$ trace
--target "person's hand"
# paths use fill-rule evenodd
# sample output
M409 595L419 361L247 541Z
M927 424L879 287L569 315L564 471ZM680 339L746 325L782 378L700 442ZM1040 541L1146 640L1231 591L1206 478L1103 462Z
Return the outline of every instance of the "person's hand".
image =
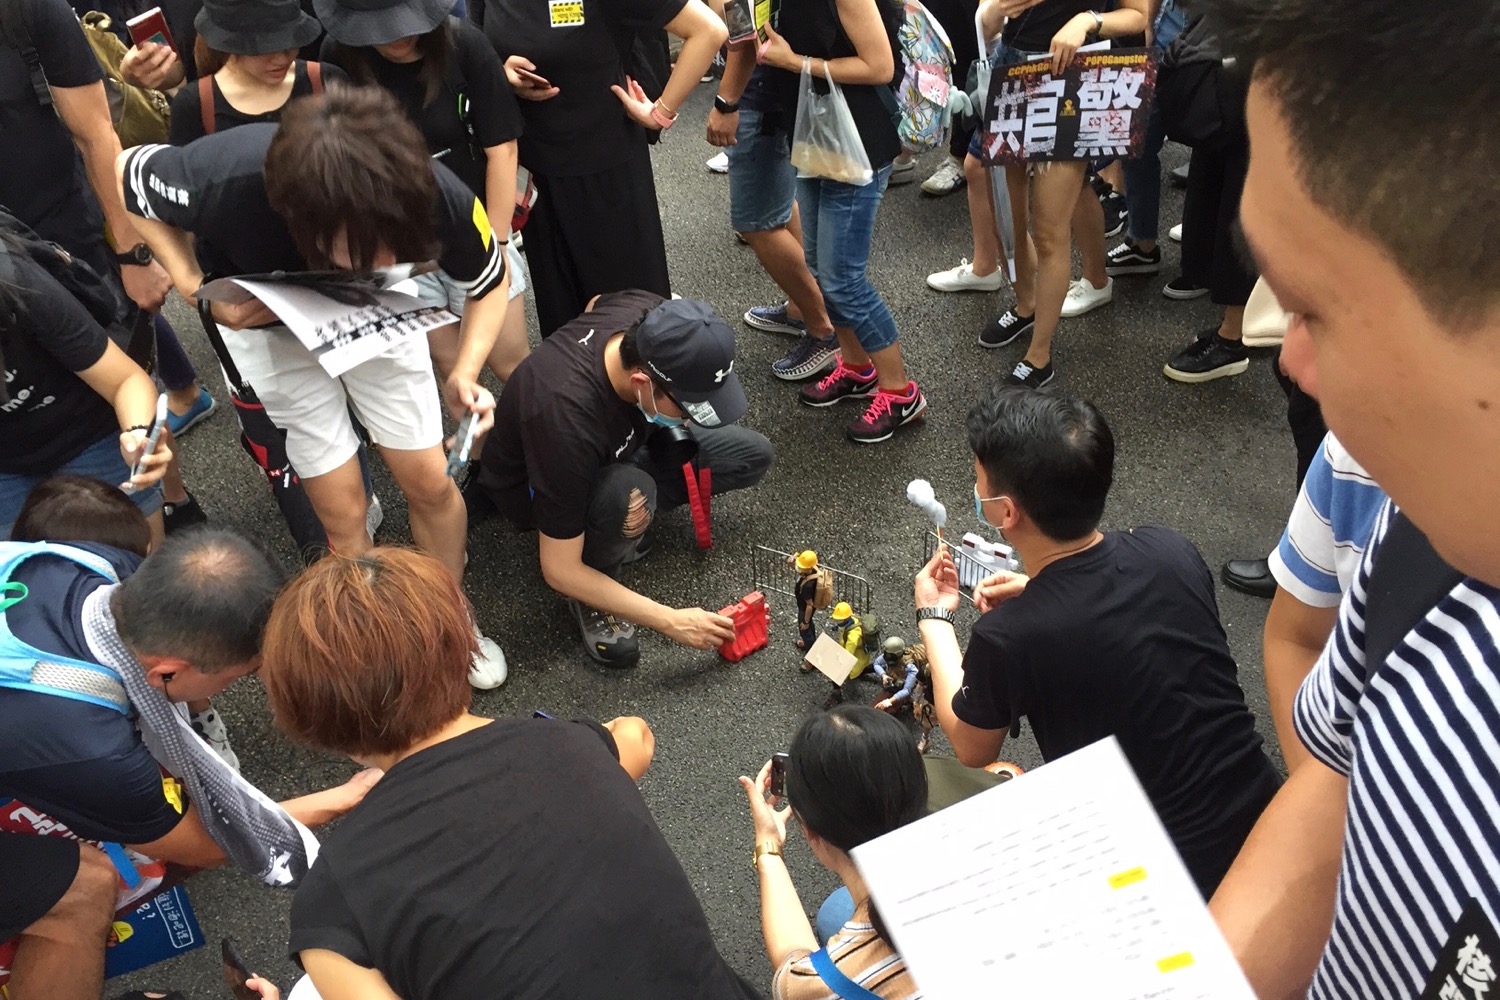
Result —
M476 443L493 427L495 402L493 394L475 380L455 372L444 381L443 391L445 400L454 419L461 419L472 411L480 417L475 430Z
M264 303L253 297L244 302L233 304L215 301L211 303L211 312L216 322L223 327L236 330L278 323L280 319Z
M976 607L981 613L985 613L1022 593L1030 579L1024 574L1007 571L1002 571L980 580L973 590L973 596Z
M961 594L957 570L952 557L946 545L940 545L933 556L914 579L914 599L916 608L931 607L940 607L952 612L957 612L960 602Z
M624 88L617 84L611 86L611 90L620 101L629 117L638 124L653 131L660 131L661 125L653 118L651 113L655 103L647 97L639 83L627 74Z
M1071 19L1053 36L1049 50L1052 57L1052 71L1055 76L1063 73L1072 63L1078 49L1087 43L1089 29L1096 24L1092 16L1086 13L1077 15Z
M783 847L786 839L786 823L791 811L789 807L778 810L775 806L779 804L779 800L768 801L771 763L769 759L759 772L755 780L741 775L738 780L747 795L754 829L755 843L773 842L779 847Z
M120 266L121 279L127 296L141 309L148 312L159 311L173 285L171 278L158 262L153 261L145 265L129 264Z
M156 90L167 89L181 82L185 74L179 58L172 47L152 42L128 48L122 59L119 70L124 81L135 86Z
M505 60L504 66L507 79L519 98L534 101L544 101L556 96L561 91L555 86L544 86L518 73L516 69L523 69L530 72L535 72L535 64L524 56L512 55Z
M710 145L717 147L726 147L738 144L736 138L739 120L739 112L725 114L713 108L709 114L707 124L707 140Z
M342 811L348 812L361 803L368 792L372 788L384 777L385 772L379 768L369 767L358 772L333 790L340 793Z
M873 707L881 711L890 711L894 704L893 700L890 698L885 698L875 703Z
M666 625L660 630L669 638L682 645L702 650L714 649L734 639L735 633L733 621L725 616L699 608L673 609Z
M757 63L794 72L800 72L803 58L792 50L788 42L768 23L762 28L767 37L766 41L760 44L757 51Z
M264 1000L281 1000L280 990L272 983L256 974L252 974L250 978L246 980L246 987L256 992Z
M1040 4L1043 0L986 0L996 10L1007 19L1014 18L1028 10Z
M121 484L122 489L128 484L132 489L125 492L139 492L161 482L174 455L165 440L159 440L151 455L145 459L142 471L129 479L127 484ZM121 455L128 469L133 470L140 459L148 436L146 432L138 429L123 431L119 437Z

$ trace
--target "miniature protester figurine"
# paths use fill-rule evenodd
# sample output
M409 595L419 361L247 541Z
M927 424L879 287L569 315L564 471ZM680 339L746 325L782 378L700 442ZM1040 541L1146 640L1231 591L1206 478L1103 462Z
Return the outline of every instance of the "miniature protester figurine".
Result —
M930 742L930 734L936 723L925 650L924 646L919 643L908 646L902 638L893 636L885 640L882 653L873 661L872 666L881 683L886 696L875 704L875 708L896 715L909 709L924 730L917 744L918 753L926 753Z
M830 630L835 638L846 651L855 656L855 664L848 676L851 680L864 671L870 664L870 655L864 650L862 641L863 629L860 618L854 614L851 605L847 602L840 601L834 608L830 616Z
M794 590L798 613L799 638L796 647L801 650L810 649L817 636L814 618L818 605L819 566L816 551L804 550L793 558L798 577Z

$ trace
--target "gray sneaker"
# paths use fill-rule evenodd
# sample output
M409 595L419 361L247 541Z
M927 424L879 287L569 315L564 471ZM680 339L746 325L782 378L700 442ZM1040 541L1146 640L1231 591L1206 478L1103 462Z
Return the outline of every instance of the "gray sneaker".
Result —
M607 666L620 667L632 667L636 665L639 655L636 628L633 624L568 598L567 602L579 627L584 645L590 656L596 661Z

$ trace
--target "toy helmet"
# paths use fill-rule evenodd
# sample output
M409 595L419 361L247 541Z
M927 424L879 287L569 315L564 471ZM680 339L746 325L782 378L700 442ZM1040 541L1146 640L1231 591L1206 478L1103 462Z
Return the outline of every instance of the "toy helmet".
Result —
M811 550L805 550L796 555L795 561L796 570L804 572L809 571L816 568L818 564L818 557L815 551Z
M883 647L883 651L886 656L891 657L899 656L905 653L906 645L905 640L895 635L884 640Z
M834 608L830 616L833 621L842 622L851 618L853 614L851 605L847 602L840 601Z

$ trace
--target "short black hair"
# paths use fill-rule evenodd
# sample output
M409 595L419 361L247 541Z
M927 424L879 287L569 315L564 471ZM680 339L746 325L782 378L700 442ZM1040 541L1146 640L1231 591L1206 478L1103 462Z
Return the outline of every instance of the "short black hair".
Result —
M259 655L263 635L273 602L287 578L281 566L268 551L241 535L224 529L202 528L171 535L117 589L110 600L119 638L135 653L181 658L207 674L249 662Z
M1405 0L1200 0L1195 4L1216 30L1226 54L1235 57L1274 97L1293 143L1296 169L1310 197L1347 228L1368 236L1390 256L1433 316L1457 328L1470 327L1500 307L1500 187L1495 184L1496 163L1500 163L1500 130L1492 125L1500 101L1500 8L1491 0L1447 0L1433 5Z
M1099 410L1085 400L1003 383L990 389L969 411L966 424L969 447L985 471L995 495L1008 495L1048 537L1059 542L1081 538L1098 528L1112 481L1115 448L1112 433Z
M622 366L627 369L643 368L644 364L638 349L637 332L641 321L637 321L624 330L619 346L619 355Z
M105 545L144 557L150 551L151 533L147 519L127 496L117 488L99 480L75 475L61 474L42 480L29 493L12 526L10 538L14 541L35 542L85 542Z

